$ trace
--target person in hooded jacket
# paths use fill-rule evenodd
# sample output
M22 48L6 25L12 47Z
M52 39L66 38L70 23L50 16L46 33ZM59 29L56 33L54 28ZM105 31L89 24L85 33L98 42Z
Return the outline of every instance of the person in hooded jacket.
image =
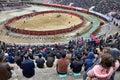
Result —
M87 74L88 71L92 69L95 65L99 63L101 59L101 55L108 53L112 56L114 60L114 65L117 61L118 62L120 63L118 60L118 59L120 55L120 51L116 48L104 47L102 51L99 56L98 60L85 72L83 76L83 80L86 80ZM112 75L109 80L114 80L115 73L117 71L114 71L114 73Z
M92 80L110 80L110 79L112 75L113 73L114 75L114 72L118 69L119 65L120 65L118 61L115 62L115 64L114 64L114 60L110 54L106 53L107 54L103 54L101 57L101 60L99 64L95 65L92 69L87 72L87 74L90 78L91 77Z
M85 65L84 71L87 71L89 67L91 67L92 66L94 62L93 63L94 59L94 53L93 52L89 52L86 59L85 60L84 67Z

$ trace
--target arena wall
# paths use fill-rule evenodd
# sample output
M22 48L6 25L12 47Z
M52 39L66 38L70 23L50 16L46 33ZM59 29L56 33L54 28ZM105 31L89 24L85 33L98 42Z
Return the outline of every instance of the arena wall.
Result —
M36 12L28 14L23 15L21 16L15 17L11 19L10 19L5 23L5 27L6 29L11 31L15 33L18 33L28 35L35 35L39 36L50 35L55 35L59 34L66 33L73 31L81 27L82 24L83 26L84 21L84 17L78 14L71 12L59 10L60 11L56 10L52 10L50 11ZM46 14L47 13L65 13L79 17L81 20L82 18L82 23L72 26L68 28L56 30L42 31L36 31L26 30L22 29L14 28L11 26L8 25L11 23L13 23L17 20L22 19L26 17L30 17L41 14Z

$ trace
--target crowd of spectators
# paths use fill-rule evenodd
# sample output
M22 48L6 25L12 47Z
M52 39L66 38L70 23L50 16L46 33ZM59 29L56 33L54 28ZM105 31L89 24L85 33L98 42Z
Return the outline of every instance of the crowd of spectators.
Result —
M0 2L0 11L4 11L8 10L17 9L26 8L27 6L27 5L22 3L16 2L6 2L4 3Z
M66 5L70 5L72 2L72 6L80 7L89 9L90 7L95 6L95 11L100 12L104 14L106 14L112 11L119 12L120 10L120 4L119 0L101 0L103 1L99 0L52 0L53 3L61 4ZM23 4L18 2L18 4L16 1L15 3L11 3L5 4L2 3L2 6L5 7L12 7L12 9L14 5L14 7L17 6L23 6ZM13 0L12 2L14 2ZM1 2L0 4L1 6Z
M115 14L111 16L117 19L120 20L120 13L115 13L117 14Z
M73 6L80 7L89 9L90 7L95 6L95 11L100 12L104 14L108 13L112 11L118 12L119 10L120 12L120 4L119 0L53 0L54 3L62 4L66 5L70 5L68 4L73 3L72 7Z
M80 73L83 66L84 66L84 71L87 72L91 66L95 63L97 63L97 61L102 50L104 50L105 47L109 46L111 51L110 55L111 54L116 60L120 55L120 35L119 33L115 33L117 34L111 35L105 39L103 37L99 37L93 40L94 39L84 39L80 42L79 42L75 40L68 41L70 42L66 44L62 44L44 45L33 46L27 45L29 46L15 45L9 45L3 42L1 42L0 49L0 54L4 55L4 62L8 62L12 64L15 63L22 69L23 76L27 77L27 78L31 77L35 75L35 67L41 68L50 67L48 68L56 67L57 69L56 68L58 74L67 74L68 72L68 67L70 67L71 68L74 73ZM56 58L57 60L56 65L55 62ZM114 42L114 43L111 42L115 41ZM102 62L101 65L103 65ZM109 68L111 66L110 64ZM90 76L92 76L91 74ZM70 66L69 65L70 63ZM117 67L116 68L117 70ZM88 74L89 76L89 73Z
M3 72L6 74L0 74L0 80L8 80L10 77L11 79L13 67L9 66L6 62L10 63L11 64L16 63L22 70L23 76L29 78L35 75L35 67L41 68L50 67L48 68L56 67L56 72L59 74L68 74L68 67L70 67L71 68L74 73L80 73L82 69L83 66L84 68L85 73L86 72L83 79L84 80L87 76L95 78L97 77L97 80L109 79L113 80L115 79L111 79L114 77L115 72L119 66L120 65L117 59L120 59L120 35L118 32L113 35L108 36L107 38L101 37L99 37L95 39L84 39L81 41L74 40L68 41L70 42L66 44L62 44L44 45L33 46L31 45L26 46L24 45L10 45L3 42L0 42L0 73L4 73ZM81 7L81 6L84 7L88 8L93 5L90 5L93 3L94 5L99 4L99 0L92 0L95 2L91 2L87 0L80 1L78 0L70 0L66 2L63 1L65 0L61 0L61 2L59 3L67 5L71 2L70 1L74 3L73 5ZM107 74L104 78L103 76L101 77L96 75L97 73L100 69L105 69L106 70L102 73L99 73L104 75ZM103 10L103 13L106 13L104 10L108 9L109 12L109 10L108 8L104 8L104 9L99 9L97 10L101 11ZM112 2L107 0L106 1L102 0L105 2L105 5L109 5L109 2ZM101 56L101 54L102 50L105 54ZM117 4L113 4L116 6L114 7L116 8L112 7L117 10L116 7ZM101 5L100 6L99 8L106 7ZM111 47L105 50L105 47L109 47L107 46ZM58 62L54 63L56 59L58 60L56 61ZM101 59L102 59L100 64L99 62L100 60ZM111 73L109 74L106 73L109 72ZM112 9L111 6L110 9ZM99 65L95 65L98 64L99 63ZM109 70L110 67L110 71L107 70ZM96 72L96 73L93 72L97 71ZM109 52L109 56L108 54ZM114 66L114 70L113 68Z

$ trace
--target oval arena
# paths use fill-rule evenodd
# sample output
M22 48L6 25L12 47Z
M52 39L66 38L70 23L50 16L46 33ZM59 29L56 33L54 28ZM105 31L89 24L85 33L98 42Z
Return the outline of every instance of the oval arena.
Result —
M9 12L4 13L5 15L9 15L9 18L6 18L6 19L2 24L3 27L0 28L1 32L1 41L3 41L9 44L19 44L24 45L22 44L29 45L33 45L46 44L65 43L69 42L70 40L74 40L79 36L84 37L82 38L87 38L92 34L96 33L101 28L99 27L101 22L103 23L107 21L103 18L95 14L88 12L88 10L83 8L79 8L66 6L62 5L48 4L44 3L24 2L24 4L29 4L29 7L28 7L24 9L19 9L12 12L7 11Z
M59 11L55 10L57 11L53 10L55 11L46 11L33 13L20 16L13 18L7 21L7 23L5 25L6 29L11 31L15 33L18 33L28 35L44 36L47 35L54 35L66 33L71 32L81 27L81 26L84 22L83 16L77 14L72 12L64 11Z
M113 75L115 80L120 80L120 64L118 64L120 60L120 25L117 19L118 17L120 20L120 15L114 15L111 20L110 14L106 13L114 9L119 10L120 8L116 6L119 2L119 0L0 0L0 65L0 80L57 80L87 80L83 78L86 76L85 72L90 77L89 71L95 69L96 65L105 70L104 72L94 70L91 79L100 79L105 80L109 78ZM10 74L11 79L3 79L7 73L6 71L2 71L7 67L1 64L4 64L10 67L8 71L13 75ZM101 75L107 75L108 75L101 79ZM92 64L87 69L86 68L88 64ZM57 66L61 66L59 69L61 69L60 73ZM108 52L112 56L107 57ZM115 65L112 65L113 63L116 59ZM96 77L96 73L101 74ZM116 68L113 72L112 68ZM103 56L106 57L106 59L103 59ZM61 64L58 63L62 60ZM119 67L117 72L117 66ZM67 71L64 71L65 67ZM111 74L109 76L109 70ZM101 59L101 64L100 62ZM108 66L106 67L103 66ZM114 57L114 61L113 60Z

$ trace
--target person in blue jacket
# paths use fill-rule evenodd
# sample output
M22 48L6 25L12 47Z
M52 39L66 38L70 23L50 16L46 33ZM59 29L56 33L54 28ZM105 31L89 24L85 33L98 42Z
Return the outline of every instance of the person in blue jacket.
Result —
M22 61L21 65L23 76L27 77L28 78L29 78L35 75L35 69L34 71L35 66L34 62L31 60L29 58L27 54L25 54L24 58L26 59Z
M91 67L92 66L94 62L93 63L94 59L94 53L93 52L89 52L86 59L85 60L84 66L85 66L84 70L87 71L89 67Z

